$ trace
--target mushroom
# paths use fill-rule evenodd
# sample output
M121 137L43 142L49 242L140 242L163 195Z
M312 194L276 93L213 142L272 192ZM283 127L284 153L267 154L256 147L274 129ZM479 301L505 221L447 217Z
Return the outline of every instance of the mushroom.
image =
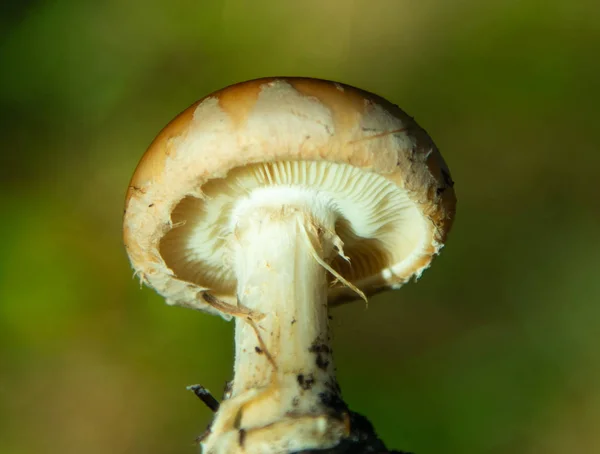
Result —
M192 105L163 129L140 161L127 192L124 220L124 241L133 268L141 280L165 297L168 304L183 306L235 319L235 359L233 385L225 401L220 405L203 444L204 453L280 453L334 447L353 433L353 417L342 399L336 380L328 324L328 308L349 300L362 299L382 290L398 287L421 274L442 248L454 217L456 201L450 174L435 144L410 116L383 98L343 84L308 78L267 78L240 83L215 92Z

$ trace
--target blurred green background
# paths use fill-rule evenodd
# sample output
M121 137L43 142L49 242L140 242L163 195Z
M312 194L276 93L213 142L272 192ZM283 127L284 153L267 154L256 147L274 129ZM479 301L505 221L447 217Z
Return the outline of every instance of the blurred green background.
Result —
M194 437L202 432L210 418L209 412L184 386L199 382L219 394L232 369L232 325L214 317L166 306L157 295L134 280L120 240L124 192L135 165L154 136L178 112L211 91L242 80L271 75L299 75L333 79L373 91L400 105L427 129L441 149L453 173L459 199L458 216L447 247L418 283L372 299L367 311L360 303L339 308L332 314L339 381L351 408L369 416L388 446L421 454L600 453L600 204L598 200L600 108L600 5L597 1L471 0L311 0L293 1L23 0L2 2L0 9L0 210L0 454L59 453L194 453Z

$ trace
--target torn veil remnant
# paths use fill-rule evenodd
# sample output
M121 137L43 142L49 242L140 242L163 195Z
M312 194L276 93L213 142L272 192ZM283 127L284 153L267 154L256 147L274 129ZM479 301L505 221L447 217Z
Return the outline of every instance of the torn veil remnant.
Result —
M342 84L306 78L273 78L244 82L211 94L184 111L159 134L137 167L128 190L124 217L124 240L133 267L142 280L165 297L167 302L236 319L234 380L229 397L220 404L208 436L202 442L205 453L281 453L330 448L351 437L353 419L342 400L335 377L328 323L328 307L390 288L397 288L413 277L418 277L443 246L454 216L456 199L450 174L438 150L425 131L396 106L375 95Z

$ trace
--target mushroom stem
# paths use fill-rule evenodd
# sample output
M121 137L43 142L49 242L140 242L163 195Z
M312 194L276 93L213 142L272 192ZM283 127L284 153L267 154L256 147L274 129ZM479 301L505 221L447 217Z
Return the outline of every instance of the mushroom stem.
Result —
M257 333L243 318L236 321L236 349L235 372L232 393L232 397L254 388L279 387L291 388L299 394L312 395L329 380L335 381L333 363L329 342L327 293L328 285L326 271L312 256L311 245L320 256L324 256L324 244L310 216L292 207L284 207L275 211L259 210L253 214L255 222L249 222L245 231L241 233L237 255L238 299L243 306L263 313L264 317L257 325ZM311 243L307 243L303 230L307 231Z
M328 325L328 285L327 272L314 255L326 261L335 253L333 242L334 215L326 209L309 209L304 205L280 205L272 207L254 207L240 215L235 230L235 264L239 304L264 316L258 321L241 318L236 319L236 353L233 386L230 398L223 402L213 424L211 434L204 445L206 453L237 452L226 440L225 431L243 431L245 452L254 452L251 443L261 444L256 452L269 453L328 448L338 443L348 432L347 412L336 381ZM226 447L218 447L215 439L220 436Z

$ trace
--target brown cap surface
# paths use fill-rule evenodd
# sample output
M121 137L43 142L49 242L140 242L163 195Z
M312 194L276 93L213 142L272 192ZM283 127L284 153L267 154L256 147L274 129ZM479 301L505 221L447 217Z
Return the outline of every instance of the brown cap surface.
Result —
M389 214L376 214L383 224L364 237L351 220L361 215L341 208L339 225L349 230L342 238L349 261L335 260L331 266L367 294L388 288L396 288L424 270L443 245L454 218L456 199L449 171L437 148L426 132L398 107L375 95L343 84L307 78L268 78L239 83L211 94L188 108L162 130L140 161L127 191L124 220L124 242L133 267L143 282L156 289L169 303L215 312L200 295L206 292L235 305L235 278L229 269L226 256L209 248L223 247L227 230L226 208L229 202L224 201L217 217L196 221L194 213L206 211L203 204L213 199L222 186L214 181L244 180L241 174L246 168L268 165L286 167L329 165L327 172L342 172L327 190L343 194L347 206L352 203L351 191L391 210ZM342 286L333 286L330 292L330 304L356 297L350 290ZM180 249L191 250L193 240L201 245L184 259L177 258L168 245L173 243ZM351 189L347 184L367 178L374 178L368 189ZM298 181L284 180L285 184L310 187L314 181L305 176ZM199 229L199 224L213 229L210 245ZM361 208L368 216L375 216L362 200ZM292 172L304 175L307 169L303 168Z

